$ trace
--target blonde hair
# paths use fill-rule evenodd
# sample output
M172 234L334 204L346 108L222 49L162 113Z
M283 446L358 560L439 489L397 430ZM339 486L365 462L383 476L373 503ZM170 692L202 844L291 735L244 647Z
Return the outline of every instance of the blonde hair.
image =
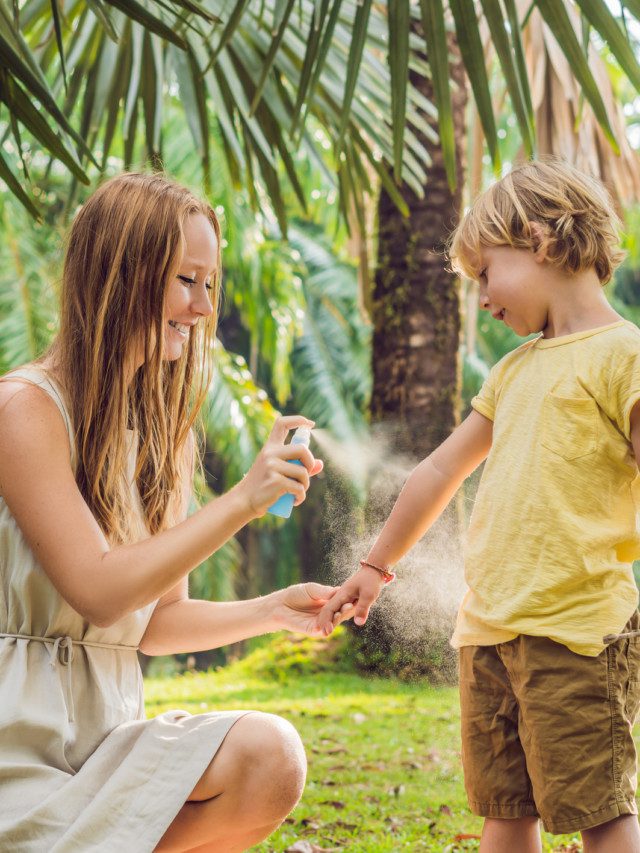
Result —
M536 250L541 244L530 226L532 222L541 225L547 260L570 275L594 267L601 283L606 284L626 254L619 247L619 229L621 224L605 186L558 157L528 162L516 168L480 195L463 218L450 240L449 255L454 272L477 279L481 270L482 249L494 246L509 246L519 249Z
M147 530L153 534L177 523L183 500L183 477L193 475L197 452L192 429L211 377L213 345L217 321L220 271L220 227L213 209L182 186L160 174L125 173L106 181L84 204L74 219L67 241L62 283L60 331L49 351L38 361L49 360L66 394L74 430L78 459L76 480L81 493L106 536L114 543L132 542L145 534L127 476L127 430L131 428L139 446L135 476ZM218 240L218 265L212 281L213 314L198 321L177 361L163 360L165 290L177 273L185 248L184 226L188 216L198 213L208 217ZM131 380L131 354L136 341L144 341L144 362Z

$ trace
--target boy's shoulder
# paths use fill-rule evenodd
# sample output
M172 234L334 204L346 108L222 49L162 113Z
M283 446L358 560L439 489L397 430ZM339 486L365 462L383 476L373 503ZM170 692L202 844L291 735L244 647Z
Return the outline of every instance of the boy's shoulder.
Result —
M592 358L599 362L603 363L603 367L615 370L621 369L631 361L637 361L640 357L640 328L630 321L625 322L616 327L608 330L606 334L596 335L592 340L594 347L590 350Z
M626 321L615 329L611 330L614 334L611 339L613 343L617 346L621 344L635 350L640 349L640 328L634 323L630 321Z
M540 335L526 341L504 355L492 368L492 372L500 373L518 363L533 348L537 341L541 337Z

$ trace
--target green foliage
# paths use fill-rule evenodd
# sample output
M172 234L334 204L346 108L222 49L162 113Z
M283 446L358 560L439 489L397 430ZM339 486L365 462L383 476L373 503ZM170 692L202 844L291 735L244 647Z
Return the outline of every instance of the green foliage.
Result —
M343 139L349 157L339 157L343 145L338 144L333 156L332 177L346 194L342 207L363 205L357 179L368 162L385 179L399 204L403 204L384 163L394 160L394 144L386 129L393 124L397 172L421 193L428 156L413 132L421 123L416 100L406 80L396 82L391 93L389 67L379 61L391 23L379 4L368 4L365 16L360 4L269 0L212 0L208 5L170 0L161 4L123 0L111 4L70 2L59 16L57 5L28 0L14 17L5 0L0 0L0 54L6 67L0 86L0 97L11 114L0 132L13 137L20 154L6 161L0 152L0 175L32 213L35 208L17 176L29 166L34 140L73 171L76 180L88 182L86 161L100 162L102 169L115 150L128 166L137 160L137 149L143 145L145 159L156 168L165 157L166 128L163 89L177 90L203 171L205 186L211 187L210 124L215 124L235 189L245 186L257 213L267 201L285 233L287 220L285 187L293 188L302 211L307 201L293 164L298 150L316 160L323 156L322 148L308 129L313 120L325 127L329 137ZM30 104L37 97L48 113L45 121ZM404 135L410 142L403 151L398 147ZM82 152L78 156L68 137L72 137ZM404 46L407 32L393 39ZM400 66L393 62L394 82Z
M4 237L0 243L0 375L39 355L52 339L56 329L56 311L57 303L56 280L50 273L55 266L55 257L59 250L58 235L45 225L35 223L13 198L0 196L0 223Z
M366 428L365 414L371 389L370 350L371 328L363 319L358 307L356 272L354 265L336 258L327 238L319 228L299 222L290 231L290 242L307 269L302 281L307 306L302 335L297 339L292 359L294 394L303 411L321 427L330 429L336 437L346 441L358 439Z
M268 680L286 682L293 676L303 675L307 677L319 673L353 672L354 664L349 636L343 627L338 627L327 641L320 643L316 640L302 635L278 634L271 637L269 641L234 664L234 671L240 679L246 676Z
M405 681L411 681L417 678L427 678L433 683L454 683L457 675L457 658L449 643L449 634L439 633L423 637L419 651L398 641L398 637L389 637L380 632L376 643L356 630L351 633L352 650L356 667L363 672L370 672L380 676L395 677Z

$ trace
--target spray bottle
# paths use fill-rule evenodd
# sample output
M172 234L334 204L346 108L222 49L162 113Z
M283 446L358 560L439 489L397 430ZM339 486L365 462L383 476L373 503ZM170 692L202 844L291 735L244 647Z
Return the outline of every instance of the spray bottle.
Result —
M285 518L289 518L291 514L295 498L295 494L285 493L268 509L269 513ZM306 427L300 427L296 429L291 440L291 445L297 445L301 444L308 448L310 442L311 432L310 428ZM288 460L294 464L302 465L303 464L299 459Z

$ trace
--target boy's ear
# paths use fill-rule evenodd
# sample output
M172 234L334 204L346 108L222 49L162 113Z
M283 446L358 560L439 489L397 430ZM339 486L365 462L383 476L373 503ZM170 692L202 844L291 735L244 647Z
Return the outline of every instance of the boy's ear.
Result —
M534 255L536 262L541 263L546 259L548 247L548 230L541 224L534 221L528 223L532 239Z

